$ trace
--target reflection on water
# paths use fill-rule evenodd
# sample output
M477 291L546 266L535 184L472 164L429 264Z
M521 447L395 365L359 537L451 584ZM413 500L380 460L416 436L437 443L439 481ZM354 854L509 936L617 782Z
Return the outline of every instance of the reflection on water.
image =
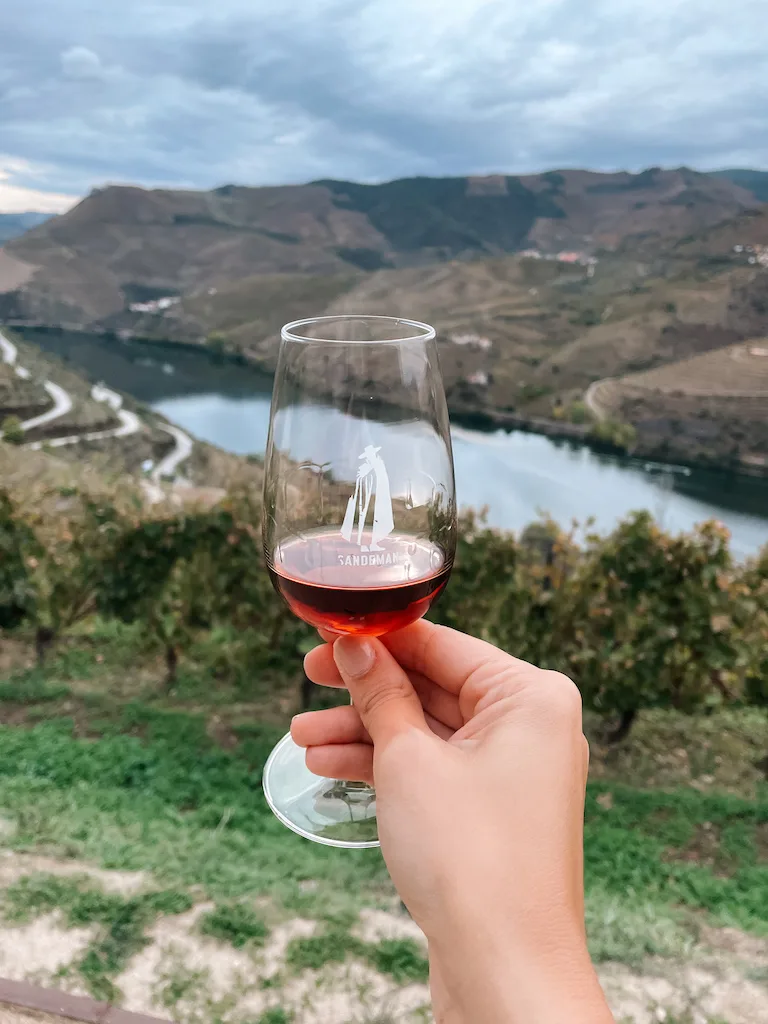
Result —
M518 432L482 432L453 427L458 499L463 506L488 507L488 522L498 527L521 528L540 512L549 514L562 524L593 519L597 530L610 529L617 519L634 509L649 509L668 531L683 530L706 518L719 517L732 531L734 552L742 557L768 542L768 481L600 455L576 444ZM271 380L247 367L217 362L201 352L107 341L83 335L30 333L26 336L85 370L89 376L133 394L196 436L238 454L263 453L268 429ZM311 460L328 449L323 435L339 429L342 411L317 405L311 409L305 457ZM396 424L377 424L377 436L385 439L392 460L408 441Z

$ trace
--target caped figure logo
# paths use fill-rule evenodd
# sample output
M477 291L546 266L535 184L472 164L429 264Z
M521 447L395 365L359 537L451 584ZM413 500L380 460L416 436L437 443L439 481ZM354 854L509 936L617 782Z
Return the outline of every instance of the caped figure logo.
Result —
M361 461L357 474L354 493L348 500L345 516L341 529L341 534L346 540L357 544L362 551L380 551L379 542L393 532L394 524L389 478L383 459L379 456L380 448L369 444L359 457ZM371 502L373 494L373 518L369 544L363 544L363 538ZM353 535L356 531L356 536L353 541Z

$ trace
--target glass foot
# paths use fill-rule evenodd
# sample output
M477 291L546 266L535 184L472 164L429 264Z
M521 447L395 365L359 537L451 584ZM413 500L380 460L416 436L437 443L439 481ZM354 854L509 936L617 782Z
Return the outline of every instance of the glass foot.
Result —
M294 743L288 733L275 747L267 760L263 774L263 786L266 799L272 811L285 826L307 839L325 845L343 848L374 848L380 845L377 835L375 790L363 783L338 781L316 776L307 769L305 762L305 750Z

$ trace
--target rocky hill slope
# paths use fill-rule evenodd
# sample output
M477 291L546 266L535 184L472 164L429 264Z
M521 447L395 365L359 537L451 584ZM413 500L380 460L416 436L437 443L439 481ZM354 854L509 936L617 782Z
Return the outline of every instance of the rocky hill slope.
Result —
M732 182L685 169L663 170L654 168L638 174L602 174L574 169L520 177L498 175L481 178L405 179L374 186L337 181L269 188L226 186L207 192L156 190L117 186L97 190L67 214L53 219L6 245L5 254L34 271L24 283L0 281L0 318L89 327L157 298L204 295L254 275L284 273L339 275L498 255L532 247L546 251L611 249L632 238L681 237L758 206L753 193Z

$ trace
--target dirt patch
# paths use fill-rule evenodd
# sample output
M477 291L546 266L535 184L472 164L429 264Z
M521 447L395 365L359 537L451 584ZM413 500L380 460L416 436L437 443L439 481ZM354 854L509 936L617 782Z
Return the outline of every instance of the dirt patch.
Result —
M253 957L248 953L236 950L195 934L196 925L201 915L212 908L214 904L201 904L186 914L159 921L150 932L151 945L133 958L128 969L117 978L116 983L123 995L126 1009L160 1016L168 1010L162 990L173 985L175 978L180 976L182 968L187 979L193 974L198 974L205 989L206 998L216 999L253 981L256 972Z
M394 914L383 910L363 909L360 914L359 922L354 930L354 934L363 941L373 943L387 939L412 939L420 945L426 945L426 940L424 934L415 922L406 913Z
M223 749L227 750L231 750L238 746L239 740L237 735L219 715L215 714L206 721L206 733L211 740Z
M665 859L670 861L692 863L708 868L722 875L727 875L727 859L721 850L720 841L721 829L712 823L704 822L695 826L691 837L687 844L681 848L677 847L667 851Z
M149 879L145 873L135 872L108 871L78 862L67 862L40 855L21 854L10 851L0 851L0 888L7 888L23 876L39 873L69 877L79 875L87 875L106 891L129 897L147 887Z
M185 914L162 917L148 933L149 943L115 980L126 1009L192 1024L215 1019L228 1023L260 1018L268 1009L279 1007L290 1013L295 1024L347 1024L351 1021L395 1020L407 1024L430 1021L428 987L424 984L398 985L392 978L355 959L296 974L285 963L290 940L315 934L318 923L298 917L275 926L263 947L237 949L200 934L200 917L214 906L203 902ZM656 1024L663 1020L682 1019L698 1024L719 1020L734 1024L751 1024L768 1019L768 940L732 929L701 926L701 945L685 960L653 958L637 971L615 962L600 965L599 974L614 1014L624 1024ZM95 928L65 929L58 914L50 914L22 926L4 926L0 932L0 975L85 994L75 971L69 976L65 969L82 955L94 935ZM102 889L128 896L151 887L148 877L140 873L116 872L42 856L8 853L0 856L0 889L26 875L39 872L66 876L88 874ZM408 915L394 910L364 909L352 931L363 941L373 943L387 939L410 939L424 947L424 936ZM48 1019L0 1007L0 1024L25 1024Z
M271 978L281 970L285 962L285 958L288 945L293 939L310 937L316 931L315 921L300 918L296 918L274 929L267 944L260 954L259 961L263 977Z
M730 954L742 962L757 967L768 969L768 939L744 933L734 928L713 928L703 924L700 931L701 942L713 951Z
M690 1018L693 1024L706 1024L713 1019L731 1024L755 1024L768 1019L768 990L760 972L768 969L768 943L745 935L733 929L705 929L707 938L719 946L719 951L696 955L688 962L653 960L642 973L615 963L601 965L598 972L609 1002L617 1020L631 1024L654 1024L674 1017ZM750 966L745 963L747 952Z
M284 986L280 994L280 1005L293 1013L296 1024L345 1024L356 1021L396 1021L400 1024L409 1024L432 1019L430 1013L425 1019L425 1008L429 1006L429 991L427 985L413 984L401 987L363 964L352 962L319 971L307 971L298 979ZM244 1004L250 1012L251 1007Z
M201 915L212 908L214 904L200 904L188 913L159 921L149 934L152 944L135 957L128 968L116 981L124 997L124 1004L129 1010L162 1016L169 1013L169 1000L173 992L184 993L179 1001L189 1017L211 1005L233 1003L241 1010L260 1013L271 1004L259 985L261 979L274 977L284 965L286 949L292 939L312 935L316 923L302 919L295 919L273 930L265 947L260 950L238 950L198 934L196 930Z
M27 702L19 702L3 701L0 705L0 724L15 727L31 727L39 724L41 720L51 720L61 717L66 717L72 719L73 733L79 738L99 736L99 733L92 728L91 721L93 711L69 699L46 701L44 705Z
M0 642L0 678L5 679L15 672L30 669L34 664L35 659L32 645L14 638L3 636Z
M26 980L45 985L52 985L54 976L60 969L65 968L84 952L94 933L92 928L71 929L63 927L58 914L51 914L37 919L31 923L19 926L11 926L5 923L0 931L0 976L15 980ZM57 987L62 988L61 981L55 983ZM78 994L87 994L82 989Z

